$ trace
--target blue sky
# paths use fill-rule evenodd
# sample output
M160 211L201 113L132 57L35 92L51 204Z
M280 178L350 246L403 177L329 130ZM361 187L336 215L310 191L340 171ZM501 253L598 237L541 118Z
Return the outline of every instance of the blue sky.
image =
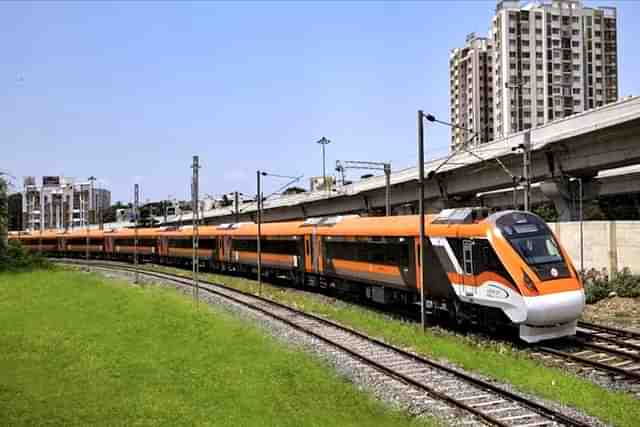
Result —
M213 195L235 190L255 195L255 169L290 175L305 174L305 178L322 173L321 149L315 142L324 135L333 141L327 148L327 166L331 172L336 159L390 161L396 170L416 163L416 110L420 108L448 120L448 50L463 44L467 32L487 33L496 1L431 1L415 2L280 2L110 3L0 2L0 169L16 176L61 174L81 178L96 175L113 191L113 200L131 200L133 184L139 181L143 200L189 196L191 155L201 155L201 191ZM640 35L640 1L585 1L586 5L617 6L620 19L620 95L640 95L640 57L637 45ZM427 130L426 157L446 155L449 138L448 129L431 125ZM282 182L266 181L267 190L277 188Z

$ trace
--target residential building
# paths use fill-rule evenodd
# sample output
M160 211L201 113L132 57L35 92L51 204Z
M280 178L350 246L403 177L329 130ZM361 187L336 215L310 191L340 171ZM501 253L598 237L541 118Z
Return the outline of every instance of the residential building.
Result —
M37 187L35 177L25 177L22 194L22 205L23 225L26 230L63 229L70 229L100 223L101 213L110 207L111 195L107 189L99 188L95 181L77 182L73 179L59 176L44 176L42 180L42 185Z
M475 137L473 143L478 144L485 143L494 139L493 130L493 58L492 40L476 36L474 32L467 36L466 45L462 48L456 48L451 51L450 58L450 101L452 130L451 141L451 150L457 150L462 146L471 143L470 138ZM473 134L468 133L465 129L471 130Z
M484 133L499 138L616 101L618 96L617 11L611 7L586 7L581 0L553 0L549 3L534 2L524 5L515 0L502 0L497 3L496 13L492 20L489 39L486 43L487 57L492 60L491 68L479 61L477 66L471 61L466 61L467 96L472 93L474 102L461 99L462 89L461 82L463 66L452 61L452 89L459 85L460 92L452 91L452 122L481 134L473 144L485 142L481 127L487 122L490 129ZM485 69L490 69L493 75L492 87L493 115L484 114L485 105L476 102L475 87L468 87L469 77L481 79ZM452 149L464 142L459 131L452 132ZM477 42L471 44L468 38L466 48L482 51ZM484 123L476 123L481 116L487 118ZM464 50L458 49L459 57L463 58ZM459 67L458 78L454 79L453 74Z

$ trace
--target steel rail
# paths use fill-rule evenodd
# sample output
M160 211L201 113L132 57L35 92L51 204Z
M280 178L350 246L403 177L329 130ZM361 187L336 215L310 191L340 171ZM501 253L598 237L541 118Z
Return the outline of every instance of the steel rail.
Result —
M315 315L303 312L281 303L247 292L209 281L201 281L202 284L221 288L228 292L235 293L288 311L298 316L316 321L375 344L385 349L449 374L461 380L520 404L525 408L553 422L559 422L569 426L584 427L590 425L569 417L557 411L532 401L524 397L501 388L497 386L397 347L353 329ZM251 303L207 287L200 287L205 291L250 308L284 323L345 352L393 378L422 390L438 399L448 402L494 425L508 427L505 423L465 403L438 391L397 371L358 353L341 344L329 339L268 310ZM144 269L138 269L140 274L172 281L192 286L190 279L170 273L161 273ZM91 265L101 268L132 272L131 268L114 262L109 264L95 261ZM59 260L55 262L77 264L76 262L65 260Z
M640 354L629 353L619 349L611 348L596 343L584 341L581 339L577 339L578 343L584 347L589 348L606 353L612 354L621 357L631 359L637 362L640 362ZM618 346L623 347L634 347L630 344L622 343L614 340L610 340L611 343ZM595 337L592 339L600 339L599 337Z
M622 368L610 365L597 361L585 358L566 352L548 347L541 346L534 349L537 351L550 354L584 364L584 365L588 365L613 374L627 377L636 380L640 380L640 373L632 371L626 370Z
M589 329L598 332L607 333L618 336L623 337L632 338L640 340L640 333L628 330L607 326L595 324L589 322L579 321L577 326L585 329Z

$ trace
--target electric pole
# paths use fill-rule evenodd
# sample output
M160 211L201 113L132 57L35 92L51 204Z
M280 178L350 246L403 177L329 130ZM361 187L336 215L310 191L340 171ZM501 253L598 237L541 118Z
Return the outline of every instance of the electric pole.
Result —
M139 283L138 258L138 230L139 214L138 210L139 198L139 184L134 184L134 260L135 278L134 283Z
M529 212L531 205L531 192L530 194L531 188L531 132L529 129L524 135L525 140L522 147L523 153L523 168L524 190L524 210Z
M238 191L235 191L234 194L234 213L235 223L238 223L239 221L239 195Z
M199 177L198 171L200 167L199 164L199 156L193 156L192 171L192 204L193 208L192 217L192 223L193 227L192 234L192 245L193 251L192 264L192 268L194 287L194 297L198 303L199 297L199 286L198 282L199 266L199 236L198 231L199 219L199 203L198 199L199 193L198 183Z
M420 297L421 319L422 331L426 330L426 316L425 309L424 288L426 284L425 254L425 229L424 206L424 115L424 111L418 110L418 138L418 164L419 180L418 190L419 212L419 233L420 243L419 247L420 271Z
M390 195L390 184L391 164L383 162L357 161L342 161L338 160L336 163L336 170L342 174L342 181L344 186L344 171L347 169L355 169L374 170L383 171L385 175L385 216L391 216Z
M259 295L261 295L262 286L261 269L261 215L262 203L261 180L261 172L259 169L256 174L257 180L257 213L256 217L257 227L257 273L259 289Z

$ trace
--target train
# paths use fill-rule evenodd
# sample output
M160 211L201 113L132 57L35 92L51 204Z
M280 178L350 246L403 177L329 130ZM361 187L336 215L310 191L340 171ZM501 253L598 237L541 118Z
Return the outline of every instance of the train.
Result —
M292 285L316 288L330 288L339 293L353 294L380 304L419 305L422 292L427 316L460 324L469 323L492 329L511 328L524 342L531 343L574 335L585 304L584 290L579 275L567 253L544 221L533 213L513 210L492 213L482 208L457 208L425 216L424 274L421 267L418 215L366 217L347 215L262 224L258 240L258 226L254 223L231 223L198 227L197 252L200 268L219 273L256 274L258 262L257 244L259 239L261 272L264 278L287 277ZM131 261L136 251L139 261L171 265L192 265L194 229L190 227L162 227L108 230L89 229L66 232L45 231L10 235L32 251L38 251L47 256L84 258Z

